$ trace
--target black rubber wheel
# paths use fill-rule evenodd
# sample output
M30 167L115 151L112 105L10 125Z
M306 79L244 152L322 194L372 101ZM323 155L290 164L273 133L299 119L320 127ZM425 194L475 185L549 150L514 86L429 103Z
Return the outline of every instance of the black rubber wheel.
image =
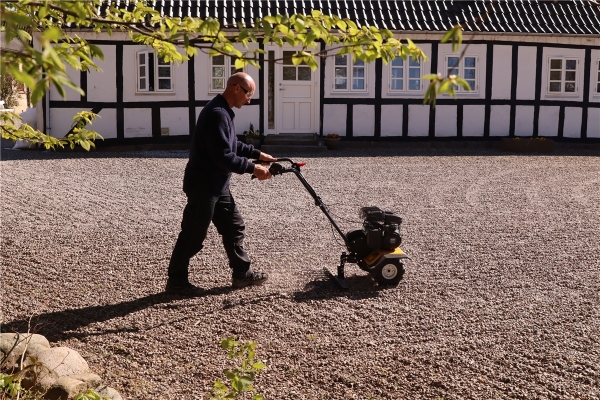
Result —
M404 274L404 267L402 262L398 259L385 259L380 262L370 273L380 286L397 286L402 279Z

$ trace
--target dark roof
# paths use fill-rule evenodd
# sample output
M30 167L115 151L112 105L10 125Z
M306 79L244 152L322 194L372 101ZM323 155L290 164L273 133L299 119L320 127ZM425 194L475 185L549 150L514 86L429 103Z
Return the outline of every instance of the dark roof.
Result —
M312 10L319 10L325 14L348 18L360 24L399 31L446 31L456 24L467 24L465 31L478 31L476 23L471 22L484 12L492 0L402 0L398 1L348 0L225 0L212 1L155 0L154 5L163 15L177 17L191 16L204 18L210 16L219 19L225 27L235 28L240 20L247 26L252 26L255 18L277 14L308 14ZM596 35L600 34L600 8L585 0L498 0L488 18L480 26L481 32L504 33L587 34ZM119 0L131 4L131 0Z

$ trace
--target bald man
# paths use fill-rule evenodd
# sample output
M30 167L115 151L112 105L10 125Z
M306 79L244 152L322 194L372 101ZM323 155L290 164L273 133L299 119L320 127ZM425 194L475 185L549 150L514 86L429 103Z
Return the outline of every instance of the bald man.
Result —
M250 145L237 141L233 108L240 108L251 101L256 86L252 77L245 73L237 73L231 76L223 93L212 99L202 110L198 118L192 139L189 157L184 176L183 189L187 196L187 204L184 210L181 229L172 254L168 270L168 277L165 292L187 296L201 296L205 291L189 282L189 260L202 249L210 223L214 224L221 237L232 271L232 287L237 288L263 284L267 278L267 274L250 268L251 262L243 247L245 225L229 189L231 173L244 174L252 174L260 180L269 179L271 176L266 166L253 163L249 158L260 160L266 165L277 160L271 156L261 152Z

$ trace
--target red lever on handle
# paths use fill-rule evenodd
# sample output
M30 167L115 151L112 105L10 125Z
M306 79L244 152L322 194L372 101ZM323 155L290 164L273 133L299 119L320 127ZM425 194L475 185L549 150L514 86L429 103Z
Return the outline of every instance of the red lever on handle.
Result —
M306 165L306 162L300 162L296 164L300 167L302 167Z

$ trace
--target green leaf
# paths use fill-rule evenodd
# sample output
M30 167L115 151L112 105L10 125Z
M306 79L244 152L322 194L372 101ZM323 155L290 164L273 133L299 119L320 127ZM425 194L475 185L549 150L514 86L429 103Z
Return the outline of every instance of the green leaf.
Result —
M42 36L48 40L54 42L58 42L58 41L63 35L63 33L61 29L55 26L53 26L43 32Z

